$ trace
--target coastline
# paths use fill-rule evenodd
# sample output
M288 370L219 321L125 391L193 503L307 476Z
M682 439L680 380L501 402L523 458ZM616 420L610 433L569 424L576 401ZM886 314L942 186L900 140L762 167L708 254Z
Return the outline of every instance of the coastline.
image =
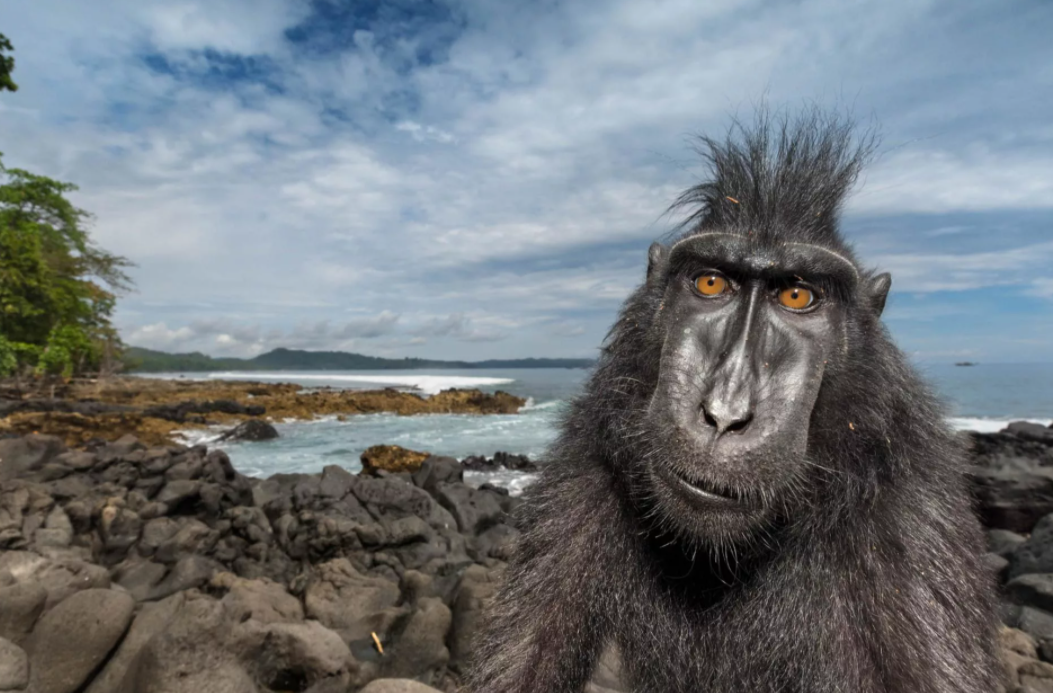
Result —
M434 413L484 414L516 414L528 401L501 391L487 394L477 389L448 389L429 396L398 389L354 390L325 387L308 389L293 383L273 383L244 380L181 380L123 376L101 380L77 380L61 384L55 393L40 385L18 386L11 380L0 383L0 433L17 434L44 433L61 437L70 446L82 445L94 440L113 441L130 434L149 444L165 445L177 431L219 425L236 425L254 417L270 422L285 420L311 420L324 416L349 416L383 412L403 416Z

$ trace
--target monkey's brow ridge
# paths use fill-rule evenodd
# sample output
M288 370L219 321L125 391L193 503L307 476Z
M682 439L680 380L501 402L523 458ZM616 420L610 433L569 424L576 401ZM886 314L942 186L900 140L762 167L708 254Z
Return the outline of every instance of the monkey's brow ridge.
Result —
M804 247L820 250L839 260L850 267L857 281L860 277L858 269L854 263L843 255L827 247L815 244L796 242L786 242L782 245ZM707 233L692 235L681 239L675 243L670 248L670 252L683 243L697 239L714 236L722 236L738 238L746 238L740 234L721 232L705 232Z

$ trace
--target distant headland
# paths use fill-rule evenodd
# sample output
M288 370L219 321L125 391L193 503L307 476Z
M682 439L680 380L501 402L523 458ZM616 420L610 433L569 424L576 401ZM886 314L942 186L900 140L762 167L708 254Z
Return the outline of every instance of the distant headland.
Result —
M508 369L531 368L590 368L596 363L591 359L537 358L513 359L497 359L481 361L449 361L414 358L392 359L338 351L312 351L278 348L249 359L225 357L215 358L199 352L183 353L170 353L130 346L124 354L125 371L135 373L287 370L289 371L431 369Z

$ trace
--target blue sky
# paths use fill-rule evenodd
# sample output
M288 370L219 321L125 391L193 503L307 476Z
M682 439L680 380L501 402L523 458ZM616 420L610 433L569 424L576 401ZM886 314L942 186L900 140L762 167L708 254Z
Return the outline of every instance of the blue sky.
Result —
M15 45L17 93L0 95L0 147L6 163L79 184L76 202L96 215L93 234L103 247L133 259L138 291L121 301L116 319L127 343L161 349L248 356L279 346L467 359L534 356L592 356L625 296L642 277L647 246L672 228L663 210L704 172L690 145L693 134L724 132L732 115L747 116L763 98L775 108L815 104L848 109L882 130L882 151L849 204L843 228L866 263L894 273L886 321L903 348L921 360L1049 361L1053 320L1053 6L1042 0L994 3L983 0L636 1L348 0L6 0L0 7L0 29Z

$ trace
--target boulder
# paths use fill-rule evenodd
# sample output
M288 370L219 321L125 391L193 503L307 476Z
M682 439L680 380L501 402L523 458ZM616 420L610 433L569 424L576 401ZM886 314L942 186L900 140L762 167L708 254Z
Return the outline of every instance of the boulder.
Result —
M1022 533L1030 532L1040 518L1053 512L1053 468L1038 468L1023 470L1008 468L993 469L977 467L970 467L968 474L981 518L986 527L1009 530Z
M165 563L174 563L186 557L196 554L206 553L214 547L219 537L219 533L199 520L191 518L181 518L180 523L180 528L166 540L157 547L153 554L154 560Z
M112 693L116 691L127 674L128 669L144 645L155 635L163 630L184 605L185 599L184 593L177 593L159 602L144 604L135 618L129 630L116 652L107 662L103 669L92 680L84 693Z
M350 680L350 668L353 662L350 650L339 636L316 621L300 623L277 623L263 624L254 620L249 620L236 626L232 646L238 653L240 660L260 686L268 690L283 691L301 691L322 680L335 679L344 683L345 690Z
M114 505L108 505L101 511L98 527L103 549L108 556L106 563L111 564L121 559L135 544L139 540L143 526L143 521L137 513L127 508Z
M24 650L14 643L0 636L0 691L7 691L22 690L29 684L29 666L28 657Z
M474 557L478 560L482 560L488 557L494 558L506 562L510 560L520 533L518 529L502 523L493 526L483 532L473 541Z
M1001 649L1015 652L1030 659L1037 659L1037 643L1031 636L1020 630L1003 626L999 632L999 643Z
M412 478L414 484L428 492L433 493L438 483L463 483L463 477L464 469L459 461L453 457L428 456L417 471L413 473Z
M230 648L233 638L233 624L220 603L197 592L187 592L184 603L158 633L146 641L129 665L118 693L200 693L204 691L219 693L260 693L252 678Z
M47 590L36 581L31 579L17 580L8 572L0 572L0 637L19 645L26 639L44 609L48 594Z
M389 640L379 666L381 676L388 678L415 678L430 682L436 680L449 662L449 652L445 644L451 621L451 611L439 598L430 597L417 599L409 616L401 619L387 631L386 636Z
M162 564L147 560L132 558L121 563L113 569L113 575L114 581L127 591L138 601L144 601L149 599L154 589L164 578L168 572L168 568Z
M257 691L304 691L323 681L339 684L334 690L346 691L350 681L350 669L354 662L349 649L339 636L316 621L298 622L261 622L236 599L226 602L214 600L195 591L183 593L183 603L157 633L140 647L127 670L121 690L127 693L187 693L199 691L228 691L232 693L247 693ZM240 583L232 576L218 578L214 585L244 588L249 581Z
M65 445L61 438L50 435L34 435L12 438L0 439L0 482L7 481L25 476L31 472L39 469L66 451Z
M1053 693L1053 664L1039 661L1028 661L1020 665L1017 669L1017 673L1022 691L1038 693Z
M324 467L319 480L318 492L321 497L335 499L342 499L350 492L356 481L357 477L341 467L334 465L329 465Z
M252 619L262 624L303 622L304 618L303 607L297 598L289 594L282 585L267 579L245 579L228 572L215 574L209 584L215 590L227 590L221 601L228 612L235 621L240 622Z
M451 626L448 641L451 660L450 667L461 674L465 673L470 662L471 655L475 649L474 640L481 626L483 614L495 594L499 574L480 565L472 565L465 570L453 601Z
M318 566L304 593L305 612L307 617L318 620L321 624L339 633L345 642L369 639L371 632L377 630L377 615L397 604L401 594L398 585L386 579L363 575L356 570L349 560L343 558L333 560Z
M1008 574L1010 578L1029 573L1053 573L1053 515L1047 515L1036 524L1033 531L1026 541L1018 546L1011 556Z
M165 470L163 474L166 481L175 481L196 479L200 478L205 465L205 461L203 457L199 455L191 455L189 454L180 456L169 466Z
M1049 612L1053 612L1053 574L1049 573L1023 574L1010 580L1004 588L1005 594L1017 604L1034 607Z
M64 548L70 546L74 535L72 524L68 516L60 506L56 505L48 514L44 522L44 528L37 530L35 534L35 542L38 546Z
M197 555L192 555L181 559L172 567L166 576L147 593L145 599L152 601L162 599L178 592L202 586L210 581L215 573L222 571L222 566L212 559Z
M461 532L470 536L474 536L499 523L506 517L495 493L474 489L463 484L439 483L436 488L435 496L441 506L445 508L452 514Z
M279 434L275 427L269 423L260 419L248 419L220 436L218 440L225 441L263 441L278 438Z
M1008 530L992 529L987 532L987 548L988 552L996 554L1004 558L1008 559L1017 548L1026 541L1026 537L1014 532Z
M196 500L200 493L202 485L201 480L183 479L170 481L163 486L154 501L166 504L170 508L174 508L186 502Z
M103 661L127 630L136 602L127 593L106 589L86 589L70 596L41 618L29 639L26 648L30 656L30 692L35 693L72 693L80 688L89 676Z
M363 474L374 474L381 470L393 473L407 472L412 473L418 471L425 460L429 457L429 453L410 450L396 445L375 445L364 451L361 455Z
M394 477L384 478L360 477L351 491L371 517L379 522L388 522L406 517L415 516L425 520L430 526L439 529L456 526L456 522L447 510L443 508L425 491L411 484Z
M383 545L397 547L416 542L428 541L434 533L424 520L416 516L408 516L390 522L383 526L385 537L382 541Z
M1019 629L1039 641L1053 641L1053 615L1046 611L1027 606L1015 608L1008 616L1006 625Z
M966 434L970 440L971 456L976 465L991 468L1006 468L1022 470L1048 466L1053 462L1053 447L1044 443L1026 439L1007 431L995 433L984 433L970 432Z
M1003 582L1009 566L1009 561L1001 556L993 553L986 553L981 556L981 563L986 570L1000 582Z
M158 548L170 540L181 529L178 522L168 517L157 517L145 522L141 531L141 538L137 547L138 553L143 556L152 556Z
M1020 421L1016 422L1012 422L1006 427L1005 432L1010 433L1024 440L1033 441L1045 444L1049 446L1053 446L1053 428L1032 422Z
M7 551L0 553L0 575L8 571L17 582L35 582L47 591L45 610L48 610L74 593L83 589L106 588L110 586L109 573L105 568L70 557L58 557L51 559L32 552L20 551Z

